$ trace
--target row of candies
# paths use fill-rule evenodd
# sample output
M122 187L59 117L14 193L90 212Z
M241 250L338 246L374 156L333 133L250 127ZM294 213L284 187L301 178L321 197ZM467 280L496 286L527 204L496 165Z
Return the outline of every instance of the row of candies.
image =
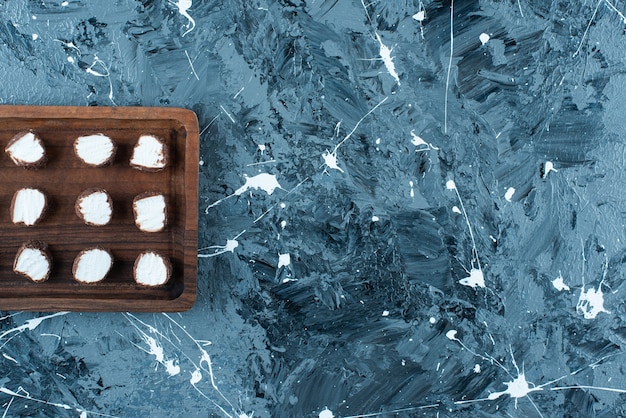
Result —
M30 241L20 247L15 257L13 265L13 271L37 283L42 283L49 279L53 266L53 260L47 244L39 241ZM111 251L98 247L93 247L81 251L74 259L72 270L73 277L77 282L85 284L93 284L101 282L105 279L113 266L114 260ZM136 258L133 269L133 275L136 283L143 286L164 286L170 278L172 267L168 258L155 251L144 251Z
M135 224L142 232L161 232L167 224L167 208L165 196L158 192L151 191L142 193L134 197L132 204ZM32 226L37 224L44 218L48 208L48 198L42 190L35 188L22 188L15 192L10 207L12 223ZM76 200L75 211L78 217L87 225L98 226L107 225L111 220L113 212L113 202L110 195L105 189L97 188L90 188L81 193Z
M44 142L37 132L31 130L21 132L14 136L7 145L5 150L11 159L16 165L28 168L38 168L44 166L47 161L47 155ZM100 133L91 135L79 136L73 143L75 155L87 165L93 167L101 167L112 163L115 157L117 145L109 136ZM129 164L134 168L144 171L159 171L164 169L168 162L168 153L165 141L157 136L149 134L140 135L133 149Z

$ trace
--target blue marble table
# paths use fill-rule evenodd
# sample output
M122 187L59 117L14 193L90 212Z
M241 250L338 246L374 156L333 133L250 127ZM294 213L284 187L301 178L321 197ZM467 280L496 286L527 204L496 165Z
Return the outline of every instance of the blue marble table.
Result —
M201 131L197 302L192 310L178 314L0 312L0 411L3 417L422 417L610 417L626 415L626 305L624 301L626 265L624 174L626 128L625 3L617 0L531 1L330 0L166 1L7 0L0 5L0 103L5 104L104 106L180 106L197 112Z

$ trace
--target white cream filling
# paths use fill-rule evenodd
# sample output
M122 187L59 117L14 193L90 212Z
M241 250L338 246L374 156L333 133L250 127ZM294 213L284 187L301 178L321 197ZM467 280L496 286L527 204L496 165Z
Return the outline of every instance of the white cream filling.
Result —
M48 260L41 250L30 248L24 248L20 253L15 266L15 270L18 272L26 275L35 281L41 281L45 279L50 270L50 264Z
M40 217L44 209L46 201L44 194L36 189L26 188L18 191L13 207L12 219L13 223L23 223L28 226L32 226Z
M83 216L86 222L96 225L105 225L110 221L112 213L112 209L108 199L108 195L103 192L95 192L81 198L79 204L79 209Z
M168 279L168 269L162 257L154 253L149 252L140 255L137 263L136 264L135 275L136 281L140 284L151 286L156 286L164 284Z
M164 228L166 219L166 207L164 195L155 195L135 201L135 223L140 230L147 232L158 232Z
M144 167L157 169L165 167L165 161L164 144L159 140L153 136L149 135L141 135L133 150L133 154L131 158L131 164Z
M18 139L11 145L7 149L12 159L16 161L27 163L34 163L40 160L44 155L45 151L40 141L36 140L34 133L28 132Z
M111 156L114 149L114 145L112 141L107 135L100 134L91 135L78 137L74 145L76 153L85 163L93 165L100 165L106 162Z
M93 283L102 280L108 274L112 261L112 257L108 252L100 249L91 249L81 254L76 267L74 275L78 281L86 283Z

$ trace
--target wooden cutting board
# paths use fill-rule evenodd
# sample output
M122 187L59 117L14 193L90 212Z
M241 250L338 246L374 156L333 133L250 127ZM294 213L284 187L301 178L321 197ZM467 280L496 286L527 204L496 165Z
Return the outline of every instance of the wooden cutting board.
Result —
M193 111L177 108L0 106L0 310L61 311L182 311L192 308L196 295L198 184L198 121ZM45 283L34 283L12 271L15 255L22 244L31 240L43 241L48 244L54 262L50 277ZM133 197L145 191L160 191L167 198L168 224L163 232L149 233L140 231L135 225L132 209ZM23 187L34 187L43 190L49 198L48 212L39 224L30 227L12 224L10 216L10 203L14 192ZM80 284L72 278L72 265L80 250L95 246L109 249L114 257L113 267L105 280L96 284ZM4 150L11 137L24 130L35 130L43 140L48 157L47 165L37 169L26 169L15 165ZM134 283L132 271L135 259L143 250L156 250L170 259L172 266L172 277L164 287L147 288ZM113 201L112 221L106 226L88 226L76 216L74 208L76 199L81 192L92 187L102 188L108 191ZM154 134L164 139L169 152L169 163L161 172L142 172L128 165L132 149L141 134ZM110 166L96 168L87 166L74 154L73 143L77 136L102 133L112 138L118 147L115 159Z

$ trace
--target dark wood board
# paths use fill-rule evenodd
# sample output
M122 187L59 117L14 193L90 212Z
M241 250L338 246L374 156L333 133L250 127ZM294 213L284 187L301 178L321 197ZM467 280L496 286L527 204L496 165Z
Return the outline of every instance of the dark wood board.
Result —
M186 310L192 307L196 294L198 190L198 121L193 111L176 108L111 107L0 106L0 310L63 311L138 311L169 312ZM43 283L34 283L12 271L13 261L20 246L30 240L39 240L48 244L53 260L53 268L49 280ZM164 231L156 233L141 232L134 224L132 202L133 196L146 191L158 191L164 193L167 199L168 223ZM93 246L108 248L114 256L113 267L106 279L98 284L80 284L73 279L71 271L74 259L81 250ZM7 144L16 133L30 129L36 131L43 140L49 159L44 168L26 169L15 165L4 151ZM12 224L10 217L10 203L14 192L23 187L35 187L44 191L49 199L48 211L40 223L30 227ZM173 269L171 280L163 287L149 288L136 285L132 276L133 263L142 250L158 250L170 259ZM74 207L77 196L84 190L92 187L105 188L113 199L113 218L107 226L86 226L75 214ZM129 161L133 147L140 135L150 133L164 138L169 152L169 163L162 172L143 172L130 167ZM118 147L115 159L109 167L87 167L73 152L73 142L80 135L102 133L112 138Z

